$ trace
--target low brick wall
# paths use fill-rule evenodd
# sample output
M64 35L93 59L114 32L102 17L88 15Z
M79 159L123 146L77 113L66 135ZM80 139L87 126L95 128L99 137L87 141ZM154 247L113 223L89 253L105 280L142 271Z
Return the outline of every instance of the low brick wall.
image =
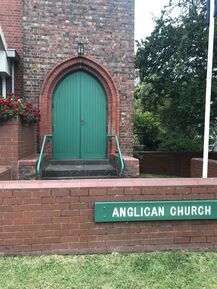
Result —
M29 156L36 153L36 135L35 124L31 124L25 123L27 124L21 124L19 121L18 128L18 142L19 140L18 153L19 159Z
M7 166L11 166L12 174L12 179L18 179L18 160L27 156L35 153L36 149L36 145L35 138L36 138L35 131L35 127L33 123L32 125L26 124L21 124L19 118L8 120L0 123L0 165Z
M140 173L151 174L159 174L176 176L183 177L190 177L191 173L191 159L194 158L201 157L201 153L194 153L188 152L190 153L182 152L150 152L146 151L148 152L140 152L135 155L139 154L140 172Z
M27 158L22 159L18 161L19 176L19 180L35 180L36 178L36 171L37 163L39 156L38 154L33 154L35 155L32 155Z
M123 155L124 167L124 177L138 177L139 175L139 159L129 156ZM120 173L120 165L119 161L118 156L117 154L113 155L112 155L110 159L116 167L118 174Z
M136 151L135 156L139 158L140 173L151 174L160 174L176 176L183 177L191 177L191 158L201 158L203 153L197 152L199 153L187 152L158 152L142 151L137 153ZM217 160L217 152L209 152L209 159Z
M124 155L123 158L125 166L124 175L126 177L135 177L139 176L139 160L133 157Z
M217 199L217 179L148 179L113 179L111 180L84 180L62 181L24 181L0 182L0 209L1 213L0 230L0 254L5 255L71 254L125 252L140 252L160 250L217 250L217 220L169 221L132 222L110 223L94 223L94 202L99 201L126 201L157 200L210 200Z
M191 177L197 178L201 178L202 174L203 163L203 159L201 158L193 158L191 161ZM217 160L210 160L209 158L208 165L208 177L215 178L217 177Z
M8 167L6 167L0 166L0 181L9 180L11 180L11 169Z

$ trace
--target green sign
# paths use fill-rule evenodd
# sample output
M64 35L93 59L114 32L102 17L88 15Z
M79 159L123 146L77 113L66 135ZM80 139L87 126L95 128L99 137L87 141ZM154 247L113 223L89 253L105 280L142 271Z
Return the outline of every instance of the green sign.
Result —
M175 220L184 220L207 219L217 219L217 200L203 200L199 201L152 201L130 202L95 202L95 222L119 222L140 221Z

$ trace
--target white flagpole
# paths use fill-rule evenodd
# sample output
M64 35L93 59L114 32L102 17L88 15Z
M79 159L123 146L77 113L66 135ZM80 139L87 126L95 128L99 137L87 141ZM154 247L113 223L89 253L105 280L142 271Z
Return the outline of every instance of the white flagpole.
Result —
M212 77L213 57L214 33L214 18L215 0L210 0L210 8L209 31L208 52L207 69L206 90L205 114L204 137L203 160L203 171L202 176L203 178L207 178L208 174L208 156L209 138L210 118L211 93L212 81Z

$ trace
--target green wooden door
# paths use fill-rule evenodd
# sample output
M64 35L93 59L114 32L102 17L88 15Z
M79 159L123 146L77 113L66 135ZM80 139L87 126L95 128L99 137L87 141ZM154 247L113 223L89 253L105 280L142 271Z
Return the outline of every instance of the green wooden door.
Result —
M67 76L59 83L55 90L53 97L52 119L53 121L53 158L57 160L82 159L106 159L107 129L107 99L104 91L100 83L92 76L82 71L78 71Z

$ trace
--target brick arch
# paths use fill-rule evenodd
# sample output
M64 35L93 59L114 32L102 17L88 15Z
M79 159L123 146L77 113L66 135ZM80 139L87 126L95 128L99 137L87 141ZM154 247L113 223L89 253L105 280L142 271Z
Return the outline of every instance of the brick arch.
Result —
M51 69L48 73L42 85L40 96L40 102L39 104L41 113L40 132L40 143L42 143L43 136L46 134L52 134L52 99L55 89L58 84L67 74L80 70L87 72L96 77L103 87L105 91L107 97L108 109L108 134L119 134L119 119L120 105L119 94L117 88L113 79L109 72L101 65L95 61L88 57L84 56L76 56L65 60ZM114 148L113 146L109 148L108 154L114 153Z

